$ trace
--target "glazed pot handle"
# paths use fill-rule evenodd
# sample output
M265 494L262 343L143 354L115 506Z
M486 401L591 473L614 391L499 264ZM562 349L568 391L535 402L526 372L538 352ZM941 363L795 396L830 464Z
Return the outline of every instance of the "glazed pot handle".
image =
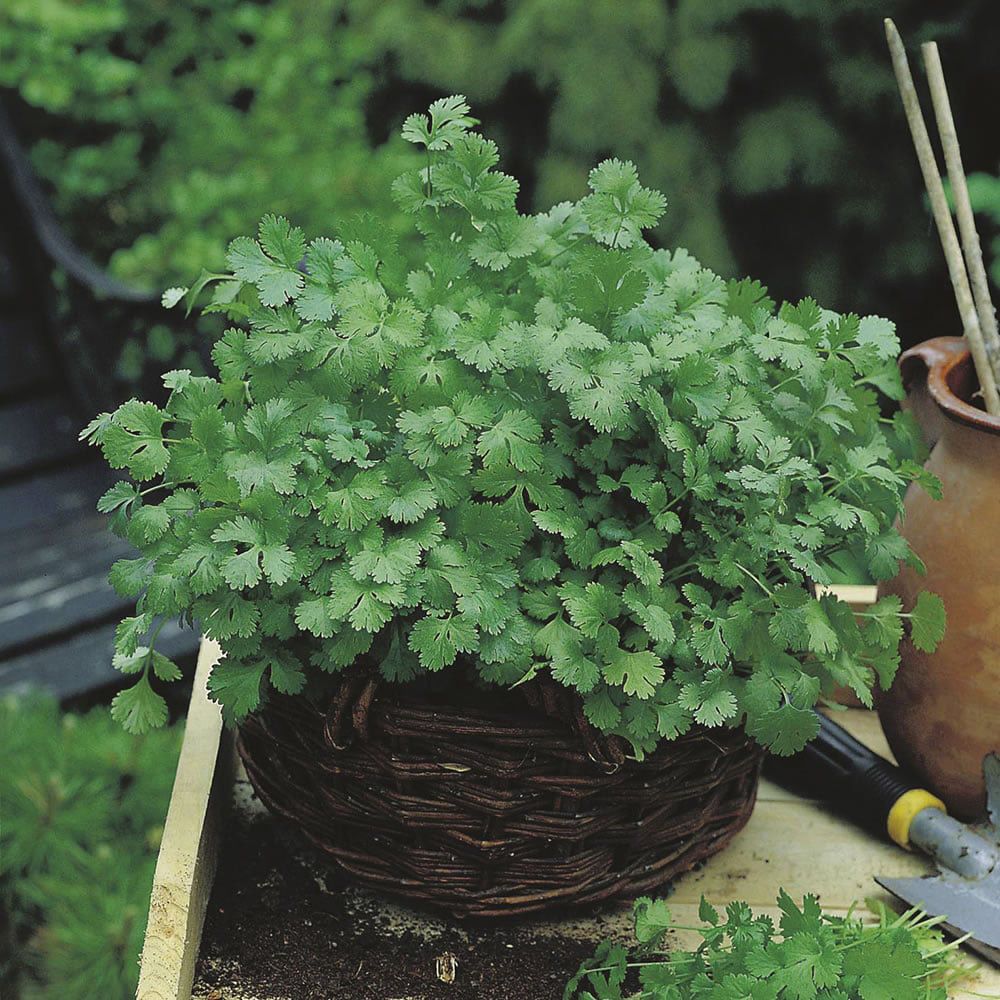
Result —
M902 353L899 362L904 384L908 390L915 381L926 382L929 373L936 365L953 361L968 352L968 348L963 338L957 337L938 337L920 343Z
M905 351L900 357L899 362L903 383L908 395L904 407L912 412L922 431L928 448L932 448L941 435L943 416L929 389L928 381L932 371L939 367L948 366L968 351L964 339L957 337L937 337L923 342Z

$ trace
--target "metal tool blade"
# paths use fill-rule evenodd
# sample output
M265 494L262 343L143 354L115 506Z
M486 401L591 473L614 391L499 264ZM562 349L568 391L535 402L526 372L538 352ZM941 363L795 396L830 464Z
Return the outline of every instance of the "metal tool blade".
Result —
M913 878L894 878L875 876L879 884L911 906L919 906L931 916L946 916L945 929L957 936L970 935L966 945L995 964L1000 965L1000 864L995 864L991 870L978 877L965 877L940 864L938 875ZM976 841L980 839L990 845L1000 848L1000 756L991 752L983 759L983 770L986 788L987 819L983 823L966 827ZM933 852L940 858L948 856L946 852Z
M946 872L936 876L901 878L875 877L879 884L911 906L919 906L932 916L945 915L947 920L943 927L955 936L972 934L965 944L992 962L1000 966L1000 871L995 871L985 878L972 882Z

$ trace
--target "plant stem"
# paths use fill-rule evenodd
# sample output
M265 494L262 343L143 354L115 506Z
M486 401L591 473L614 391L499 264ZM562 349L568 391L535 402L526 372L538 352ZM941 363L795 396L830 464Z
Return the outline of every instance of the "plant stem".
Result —
M739 563L734 561L734 565L758 585L767 595L773 599L774 595L773 591L768 588L759 578Z

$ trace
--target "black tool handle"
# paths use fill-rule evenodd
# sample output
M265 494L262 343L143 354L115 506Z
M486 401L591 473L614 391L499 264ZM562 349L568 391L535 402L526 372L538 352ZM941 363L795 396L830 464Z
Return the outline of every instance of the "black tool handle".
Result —
M839 725L818 711L819 733L800 753L790 760L796 784L817 798L835 800L856 822L882 837L887 837L887 821L890 811L903 795L920 787L907 778L901 770L862 744Z

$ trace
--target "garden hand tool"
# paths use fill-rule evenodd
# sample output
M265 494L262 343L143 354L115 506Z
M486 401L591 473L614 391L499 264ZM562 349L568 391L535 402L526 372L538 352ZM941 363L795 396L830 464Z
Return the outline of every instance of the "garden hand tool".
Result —
M932 916L945 916L944 928L956 935L968 935L967 946L1000 966L1000 755L989 753L983 763L986 788L986 817L979 823L966 825L949 816L941 799L911 782L901 770L866 747L829 718L820 713L820 734L790 762L790 768L777 767L776 779L807 779L813 788L822 788L865 826L907 849L918 848L933 857L940 872L933 876L898 878L875 876L879 884L911 906L918 906Z

